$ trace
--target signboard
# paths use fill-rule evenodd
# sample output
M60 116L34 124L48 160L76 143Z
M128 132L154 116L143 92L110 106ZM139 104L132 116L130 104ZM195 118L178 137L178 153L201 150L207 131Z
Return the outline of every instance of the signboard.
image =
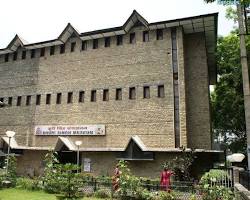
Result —
M227 5L235 5L240 2L239 1L239 0L217 0L218 4Z
M83 171L86 172L91 172L91 159L89 158L83 158Z
M39 126L35 126L35 135L44 136L49 136L47 135L56 136L77 136L75 135L84 136L88 136L105 135L105 125L37 125Z

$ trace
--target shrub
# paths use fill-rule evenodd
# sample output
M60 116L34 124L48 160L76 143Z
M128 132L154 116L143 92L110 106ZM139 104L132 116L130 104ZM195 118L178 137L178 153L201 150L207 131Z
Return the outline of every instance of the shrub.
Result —
M140 188L139 187L135 196L135 199L140 200L152 200L154 196L154 194L146 189Z
M228 175L226 171L217 169L211 169L210 171L205 173L201 178L201 183L202 185L207 184L216 184L214 183L219 182L226 178L228 178Z
M42 188L42 184L39 180L39 179L22 178L17 178L16 187L17 188L28 190L40 190Z
M95 197L98 198L110 198L110 194L109 190L105 189L99 189L101 190L97 190L94 194Z
M177 200L176 195L173 191L169 192L162 191L158 193L153 199L154 200L176 200L176 198Z

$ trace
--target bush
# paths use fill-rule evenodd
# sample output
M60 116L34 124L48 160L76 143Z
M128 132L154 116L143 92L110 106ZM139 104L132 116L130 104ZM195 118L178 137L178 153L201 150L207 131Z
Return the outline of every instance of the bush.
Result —
M22 178L21 178L17 178L16 187L16 188L28 190L34 191L32 190L39 190L42 188L42 184L39 180L39 179Z
M110 194L109 190L105 189L99 189L101 190L97 190L94 194L95 197L98 198L110 198Z
M169 192L162 191L158 193L153 199L154 200L176 200L176 198L177 200L176 195L173 191Z
M136 195L135 194L135 199L140 200L152 200L154 196L154 193L151 192L146 189L138 188Z

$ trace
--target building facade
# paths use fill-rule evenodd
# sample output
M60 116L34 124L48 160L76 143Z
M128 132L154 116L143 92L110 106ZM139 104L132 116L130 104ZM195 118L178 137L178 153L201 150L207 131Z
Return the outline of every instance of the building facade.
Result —
M211 14L167 21L149 23L135 10L123 26L84 33L80 33L69 23L57 39L33 44L28 44L16 35L7 47L0 50L0 99L2 107L0 109L0 148L5 152L8 146L18 155L18 173L23 174L41 174L43 167L43 159L48 150L58 150L61 162L76 162L76 151L80 150L80 160L84 171L96 174L111 174L117 160L122 159L129 160L133 172L138 175L158 176L162 163L179 153L182 146L194 150L201 155L211 156L211 135L209 89L209 85L216 83L216 71L215 56L217 29L217 14ZM6 130L16 131L15 137L9 142L5 135ZM75 141L82 141L81 146L76 146Z

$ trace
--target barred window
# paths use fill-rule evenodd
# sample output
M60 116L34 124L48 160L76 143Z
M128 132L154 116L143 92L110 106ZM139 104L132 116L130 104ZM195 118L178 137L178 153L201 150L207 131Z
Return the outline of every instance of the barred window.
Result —
M123 36L121 35L117 35L117 46L124 44L123 43Z
M26 96L26 106L29 106L31 103L31 95L27 95L29 96Z
M150 87L148 86L144 86L143 89L143 98L150 98Z
M46 103L47 105L51 103L51 94L46 94Z
M91 102L96 102L96 90L92 90L91 93Z
M8 99L8 105L11 106L12 104L13 99L14 98L10 97Z
M39 94L37 95L36 96L36 105L40 105L41 99L41 95Z
M80 103L84 102L84 91L79 91L79 101Z
M82 41L82 48L83 52L85 50L87 50L87 41Z
M103 92L103 101L109 101L109 90L108 89L104 89Z
M158 97L161 98L165 97L164 86L165 85L159 85L158 88Z
M163 29L157 29L156 32L156 36L157 40L162 40L163 38Z
M116 91L116 100L122 100L122 89L121 88L117 88Z
M130 89L129 87L129 99L136 99L136 92L135 87L131 87Z
M105 45L103 46L108 47L110 47L110 40L111 42L110 37L106 37L105 40Z
M148 42L149 40L149 32L147 31L143 31L143 42Z
M67 101L68 105L70 103L73 103L73 92L68 92L68 96Z
M136 37L135 33L130 33L130 44L134 44L136 41Z
M56 104L61 104L62 93L57 93L56 102Z
M66 53L65 52L65 44L61 44L60 47L60 54Z
M74 52L75 50L76 42L72 42L71 45L71 52Z
M50 49L50 55L54 55L55 51L55 46L51 46Z
M22 97L20 96L18 96L17 99L17 104L15 105L20 106L21 106L21 101Z
M44 47L40 49L40 57L43 57L45 54L45 47Z

